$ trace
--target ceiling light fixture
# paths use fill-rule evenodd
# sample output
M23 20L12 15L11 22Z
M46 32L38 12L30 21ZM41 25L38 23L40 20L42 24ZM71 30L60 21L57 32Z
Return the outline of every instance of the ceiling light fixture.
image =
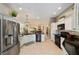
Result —
M58 10L61 10L62 8L63 7L58 7Z
M22 8L19 8L19 10L22 10Z

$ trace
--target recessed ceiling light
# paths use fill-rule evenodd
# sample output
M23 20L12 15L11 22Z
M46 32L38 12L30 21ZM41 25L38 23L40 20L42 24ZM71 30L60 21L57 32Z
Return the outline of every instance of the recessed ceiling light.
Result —
M62 8L63 7L58 7L58 10L61 10Z
M19 10L22 10L22 8L19 8Z

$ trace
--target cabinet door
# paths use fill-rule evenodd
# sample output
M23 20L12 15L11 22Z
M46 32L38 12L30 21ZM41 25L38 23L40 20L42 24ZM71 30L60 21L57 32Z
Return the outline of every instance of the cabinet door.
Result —
M57 24L56 23L52 23L51 26L51 38L54 42L55 41L54 38L55 40L54 35L55 31L56 33L57 28Z
M77 24L78 26L77 27L79 31L79 2L77 5Z
M57 24L56 23L52 23L51 26L51 33L53 34L57 29Z
M72 15L68 17L65 19L65 30L72 30L73 29L72 24L73 26L72 22L72 18L73 20Z
M75 4L74 7L74 22L73 20L74 26L74 30L79 30L79 4Z

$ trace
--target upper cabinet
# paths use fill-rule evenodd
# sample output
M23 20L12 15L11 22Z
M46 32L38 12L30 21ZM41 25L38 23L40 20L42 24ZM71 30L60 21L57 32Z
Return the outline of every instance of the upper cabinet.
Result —
M60 24L65 24L65 30L73 30L75 26L73 24L74 20L73 22L74 18L74 5L71 6L66 10L57 18L58 22L57 21L58 26ZM74 27L73 28L73 26L74 26Z
M65 30L73 30L78 31L79 29L79 4L74 4L74 6L73 4L71 8L70 6L70 8L66 13L64 16L65 16L64 20L65 18Z
M74 7L74 26L75 30L79 30L79 4L75 4Z
M60 17L64 16L63 21L65 25L65 30L73 30L78 31L79 29L79 4L73 4L72 7L71 5L69 9L68 9L59 16L59 18L62 18ZM60 19L57 20L61 20L62 19ZM61 21L57 21L59 22Z
M65 19L65 30L70 30L74 29L73 26L73 21L72 23L73 19L73 13L72 15L66 18Z
M66 30L79 31L79 3L77 4L73 4L66 10L55 19L58 20L54 23L56 23L56 28L57 26L57 25L64 24L65 24L65 30ZM54 28L53 25L52 28Z

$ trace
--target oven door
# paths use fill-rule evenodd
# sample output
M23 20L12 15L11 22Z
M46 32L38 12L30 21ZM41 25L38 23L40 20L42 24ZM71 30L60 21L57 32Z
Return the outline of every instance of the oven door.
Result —
M3 43L2 41L3 45L2 44L3 51L9 48L13 45L13 22L5 19L4 18L2 24L3 22L3 27L2 25L3 29L2 27L3 32L2 30L2 35Z

